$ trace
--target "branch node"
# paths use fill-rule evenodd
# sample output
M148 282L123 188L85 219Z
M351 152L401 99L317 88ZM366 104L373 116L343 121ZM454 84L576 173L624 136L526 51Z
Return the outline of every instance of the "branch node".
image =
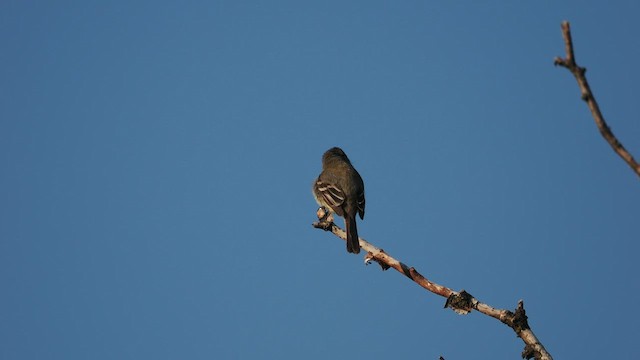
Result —
M444 308L448 307L457 313L461 315L465 315L469 313L473 309L474 297L463 289L459 293L453 292L447 299L445 303Z
M523 300L520 300L514 314L513 321L513 327L517 334L524 330L529 330L530 328L528 324L528 317L526 316L526 312L523 304Z
M555 57L554 60L554 66L560 66L562 67L569 68L569 65L568 65L566 60L562 58L558 57Z
M533 359L539 359L541 358L541 354L537 349L536 351L535 347L527 343L521 355L523 359L528 359L526 360Z

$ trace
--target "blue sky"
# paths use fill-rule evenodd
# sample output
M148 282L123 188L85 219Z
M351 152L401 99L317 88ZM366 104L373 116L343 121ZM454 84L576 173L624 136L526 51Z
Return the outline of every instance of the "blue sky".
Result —
M464 317L442 308L445 299L424 291L395 272L362 265L362 258L346 253L344 242L311 227L317 207L309 191L326 148L342 146L366 182L367 216L357 225L361 236L442 285L465 290L492 306L512 309L523 298L533 330L555 358L634 358L640 316L633 308L640 300L637 263L640 181L601 138L569 72L551 64L564 51L559 22L571 20L578 63L583 66L607 120L626 148L640 158L637 88L640 47L636 38L640 5L635 1L502 2L352 1L53 2L5 1L0 6L0 165L0 340L0 359L250 359L403 358L418 359L518 358L524 344L507 327L476 312Z

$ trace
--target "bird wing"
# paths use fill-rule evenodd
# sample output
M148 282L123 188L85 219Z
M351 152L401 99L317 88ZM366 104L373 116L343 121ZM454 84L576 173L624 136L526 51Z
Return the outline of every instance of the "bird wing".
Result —
M334 212L340 216L343 216L343 205L345 201L345 195L343 191L335 185L321 180L317 180L316 185L316 189L317 193L321 196L324 201L331 209Z

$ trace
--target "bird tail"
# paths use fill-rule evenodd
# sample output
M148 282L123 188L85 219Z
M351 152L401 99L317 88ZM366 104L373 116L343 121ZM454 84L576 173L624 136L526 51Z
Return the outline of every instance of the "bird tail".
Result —
M355 214L351 216L347 215L345 219L346 230L347 236L347 251L350 253L358 254L360 251L359 239L358 236L356 223Z

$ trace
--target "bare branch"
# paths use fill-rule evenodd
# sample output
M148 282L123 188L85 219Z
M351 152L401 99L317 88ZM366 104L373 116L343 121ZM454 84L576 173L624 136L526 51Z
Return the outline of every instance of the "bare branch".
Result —
M522 357L528 359L534 358L538 360L552 360L552 357L546 350L529 327L523 301L519 301L515 312L507 310L494 308L487 304L481 302L464 290L458 292L429 280L422 275L413 267L409 267L380 249L359 237L360 247L368 252L364 259L367 264L374 260L385 270L392 268L410 279L428 291L446 298L445 306L450 308L459 314L466 314L474 310L499 320L511 328L525 343L525 347L522 353ZM346 233L323 214L320 210L318 214L319 221L312 224L313 227L329 231L346 242Z
M566 58L556 57L554 60L554 65L566 68L573 74L577 81L581 92L581 98L586 101L598 128L601 134L614 150L632 169L640 177L640 166L631 155L618 140L609 127L602 114L588 83L585 75L586 69L577 65L575 58L569 22L565 21L561 24L565 47Z

